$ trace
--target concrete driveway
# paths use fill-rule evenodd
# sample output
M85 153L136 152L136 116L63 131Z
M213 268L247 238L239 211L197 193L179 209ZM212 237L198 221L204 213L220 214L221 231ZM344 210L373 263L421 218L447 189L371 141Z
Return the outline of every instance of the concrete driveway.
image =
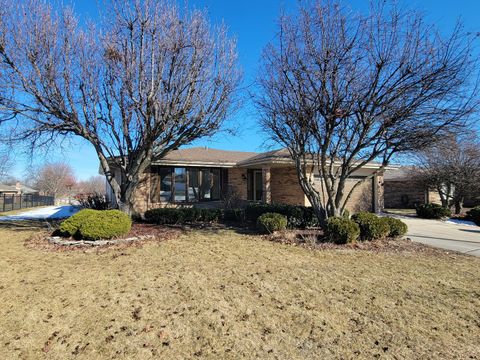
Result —
M463 253L476 256L480 256L480 227L459 223L455 223L450 221L444 222L437 220L430 220L406 217L400 217L408 226L409 230L406 236L414 241L440 248L457 251Z

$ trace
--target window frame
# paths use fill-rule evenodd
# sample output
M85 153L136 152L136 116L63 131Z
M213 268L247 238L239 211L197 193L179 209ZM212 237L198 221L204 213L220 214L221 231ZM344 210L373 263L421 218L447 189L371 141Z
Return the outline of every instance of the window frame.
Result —
M184 166L170 166L154 165L156 169L154 172L159 178L159 182L161 185L162 179L160 176L160 169L169 169L169 172L171 180L171 184L170 199L166 201L162 201L159 193L158 198L161 203L186 204L192 204L219 201L221 200L224 188L223 181L226 176L226 169L219 167ZM197 170L198 177L197 181L199 189L202 184L204 171L206 171L213 176L214 171L218 171L218 184L219 196L218 198L202 199L198 199L191 200L189 195L190 183L190 172L191 168ZM181 200L179 201L175 200L176 185L175 172L177 168L185 169L185 200ZM210 189L210 194L214 193L213 186Z

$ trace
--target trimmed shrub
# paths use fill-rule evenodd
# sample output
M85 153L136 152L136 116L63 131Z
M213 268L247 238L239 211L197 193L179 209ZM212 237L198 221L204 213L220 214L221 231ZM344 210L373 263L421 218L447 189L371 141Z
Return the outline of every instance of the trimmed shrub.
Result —
M408 227L404 222L399 219L388 217L384 217L380 219L387 223L389 227L389 232L388 237L393 238L398 238L403 236L407 233L408 229Z
M217 222L221 218L222 212L220 209L201 209L201 213L200 220L202 222Z
M99 210L85 209L62 222L59 229L61 233L67 236L71 236L78 239L92 240L109 239L127 234L130 231L132 222L128 215L118 210Z
M245 222L245 210L240 208L235 208L237 209L225 209L223 213L223 220L228 221L238 222L242 223Z
M277 213L287 217L287 228L303 228L315 226L318 226L318 221L312 208L310 207L281 204L249 204L245 210L245 216L246 220L256 223L258 218L263 214L268 213Z
M164 225L170 225L203 222L217 222L220 218L222 214L221 210L217 209L201 209L192 207L190 208L159 208L146 211L144 215L146 222Z
M360 228L360 236L363 241L368 241L386 238L389 234L389 224L378 217L375 214L367 212L360 212L353 215L351 219L358 224Z
M429 203L431 204L422 204L417 206L416 209L417 216L421 218L430 219L440 219L447 218L451 216L451 210L438 204L433 204Z
M61 222L59 229L59 233L63 236L67 236L77 237L77 232L81 225L87 222L92 215L94 216L95 210L91 209L85 209L80 211L72 216Z
M287 218L283 215L276 213L265 213L258 217L257 221L257 225L259 229L263 232L274 233L272 232L284 230L287 228Z
M467 217L476 224L480 226L480 206L476 206L478 207L473 208L467 212Z
M146 211L144 215L146 222L151 223L166 225L170 225L182 223L184 222L183 212L179 211L181 209L169 208L157 208L159 209L154 209Z
M358 224L351 220L343 217L333 217L328 219L326 224L325 233L329 241L333 242L337 244L343 244L356 242L358 240L360 233L360 228Z

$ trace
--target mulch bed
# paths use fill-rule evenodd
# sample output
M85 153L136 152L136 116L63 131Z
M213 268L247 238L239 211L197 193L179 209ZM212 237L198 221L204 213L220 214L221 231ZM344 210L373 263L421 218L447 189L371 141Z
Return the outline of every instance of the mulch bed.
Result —
M320 230L287 230L264 236L268 240L294 246L300 246L316 250L354 250L367 251L379 253L418 253L435 256L452 254L455 255L463 255L461 253L433 247L412 241L408 238L398 239L386 239L380 240L359 242L351 244L336 244L329 242L323 241L323 232Z
M77 251L86 252L103 252L108 249L125 249L131 247L141 247L145 244L155 242L159 242L173 239L178 237L183 233L183 229L156 225L140 223L133 223L132 228L129 233L120 239L113 239L118 240L133 238L142 238L136 241L114 243L98 246L70 246L55 244L49 241L49 238L53 235L48 231L40 232L25 240L25 247L44 251L63 252Z

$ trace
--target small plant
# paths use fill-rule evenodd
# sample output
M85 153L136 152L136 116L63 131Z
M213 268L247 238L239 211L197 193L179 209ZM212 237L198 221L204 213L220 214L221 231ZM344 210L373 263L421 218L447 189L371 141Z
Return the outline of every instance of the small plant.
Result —
M408 227L404 222L399 219L388 217L383 217L385 218L381 218L381 220L387 223L389 227L389 232L388 237L393 238L398 238L403 236L407 233L408 229Z
M92 240L109 239L127 234L130 231L132 222L128 215L118 210L101 210L84 209L62 222L59 229L60 233L66 236L71 236L78 239Z
M258 218L257 223L258 228L263 232L272 233L278 231L285 230L287 227L287 218L283 215L276 213L265 213Z
M353 243L357 241L360 235L360 228L358 224L351 220L343 217L332 217L327 220L325 231L325 234L329 241L339 244Z
M416 209L417 216L421 218L430 219L442 219L447 218L451 216L451 210L438 204L434 204L430 203L431 204L422 204L417 206Z
M386 238L389 234L390 229L389 224L378 217L375 214L366 212L360 212L352 216L352 220L358 224L360 228L360 235L361 239L365 241L369 241Z
M467 218L471 220L476 224L480 226L480 206L476 206L478 207L473 208L467 212Z

